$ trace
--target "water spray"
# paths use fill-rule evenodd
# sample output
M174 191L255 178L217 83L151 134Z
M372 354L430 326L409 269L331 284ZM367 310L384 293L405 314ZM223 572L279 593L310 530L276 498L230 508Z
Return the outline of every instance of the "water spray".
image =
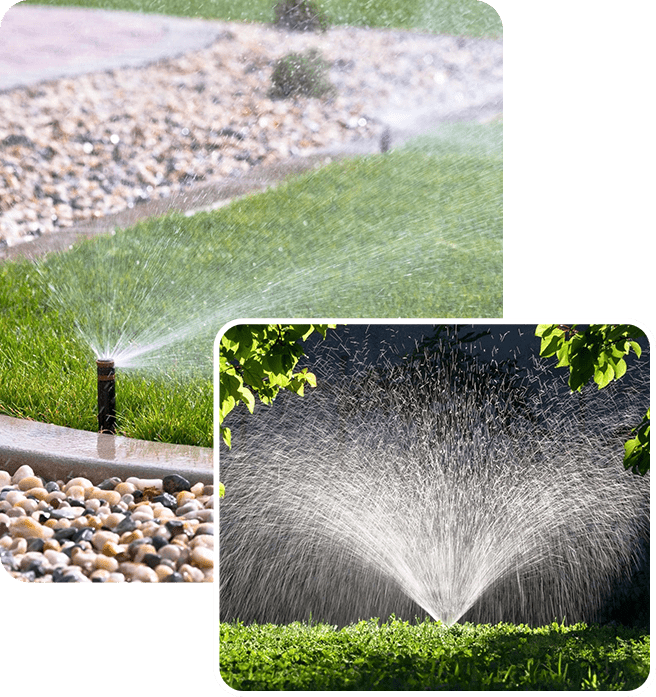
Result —
M315 370L327 354L332 362L314 393L296 402L291 394L241 428L237 449L220 453L221 479L231 493L221 511L221 620L286 624L311 618L341 626L369 617L421 618L428 615L447 624L459 621L482 623L511 622L542 626L556 619L592 623L606 618L616 591L621 599L625 582L648 563L649 517L649 480L623 471L623 438L616 430L639 422L648 398L642 370L635 378L635 388L609 386L600 392L594 384L585 389L586 411L584 419L565 382L554 379L547 365L527 367L528 377L503 381L490 364L460 361L461 353L437 346L433 356L395 366L361 361L352 352L348 374L341 374L338 351L317 355Z
M113 359L97 359L98 395L98 418L99 432L115 434L116 429L115 390L115 365Z

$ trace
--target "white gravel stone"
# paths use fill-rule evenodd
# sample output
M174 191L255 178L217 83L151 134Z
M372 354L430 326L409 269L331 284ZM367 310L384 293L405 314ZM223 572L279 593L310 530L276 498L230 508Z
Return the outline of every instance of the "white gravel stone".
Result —
M69 492L72 487L81 487L85 495L87 495L94 489L94 485L87 478L81 477L77 477L72 479L67 482L63 489L69 496L71 495Z
M69 565L70 561L69 557L65 553L56 551L51 549L47 549L43 554L47 560L51 567L55 568L60 567L65 567Z
M213 549L214 547L214 539L213 535L207 535L197 534L190 542L189 546L193 549L198 546L204 546L202 547Z
M30 538L34 537L42 539L46 539L54 534L51 529L42 525L30 517L24 516L13 521L10 528L10 532L13 537L17 537Z
M107 542L111 542L115 545L118 545L119 541L119 536L117 533L107 530L99 530L91 537L91 542L96 550L101 551Z
M66 490L66 494L69 498L77 500L83 501L85 497L85 489L81 486L69 486Z
M168 559L177 562L180 558L183 552L183 547L179 546L181 545L172 544L162 546L158 553L164 559Z
M203 582L204 576L202 569L196 567L189 564L184 564L180 567L179 571L183 578L187 582Z
M34 476L34 472L32 468L28 465L23 465L17 469L11 478L11 484L17 484L23 479L27 477Z
M7 492L4 500L12 506L14 506L19 502L25 499L25 494L21 491L16 490Z
M191 556L191 560L194 565L202 569L207 568L212 568L214 564L214 550L204 546L198 545L192 551Z
M17 503L16 506L21 507L28 515L33 513L37 510L38 502L33 499L25 498Z
M93 488L91 492L88 494L88 498L93 499L105 501L109 506L113 506L118 504L121 499L121 495L119 492L111 490L104 490Z
M134 477L127 477L126 482L134 485L135 489L141 490L150 489L156 489L161 492L163 490L162 479L146 479Z
M131 516L133 520L142 522L154 519L154 513L152 507L148 504L144 504L135 509Z
M117 571L119 567L119 563L115 557L111 556L107 556L103 554L97 554L95 561L95 568L107 571L109 575L109 573Z
M35 476L28 476L21 479L18 483L18 488L22 491L26 491L38 487L42 487L42 482L40 478Z
M25 491L25 495L28 497L31 496L36 497L40 501L44 501L48 495L47 490L41 486L36 487L32 488Z

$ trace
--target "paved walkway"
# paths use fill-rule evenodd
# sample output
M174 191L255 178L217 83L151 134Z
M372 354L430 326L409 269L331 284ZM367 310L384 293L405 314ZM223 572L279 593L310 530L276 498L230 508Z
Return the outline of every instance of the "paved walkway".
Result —
M209 45L220 32L220 27L212 21L127 12L100 10L71 7L50 7L29 5L20 2L7 10L0 20L0 90L33 84L38 82L95 71L142 65L164 58L174 56ZM0 13L6 8L4 1L0 6Z

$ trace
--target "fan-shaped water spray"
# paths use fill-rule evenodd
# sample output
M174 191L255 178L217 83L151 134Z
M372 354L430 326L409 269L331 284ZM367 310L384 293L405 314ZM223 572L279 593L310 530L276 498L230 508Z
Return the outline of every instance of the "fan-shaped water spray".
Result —
M223 323L241 317L397 316L406 313L437 315L491 312L500 300L500 240L501 128L456 123L404 151L340 162L281 185L267 194L253 195L213 213L199 213L188 218L178 213L78 245L64 254L50 255L38 265L54 306L98 358L112 358L118 368L156 368L185 365L204 366L210 372L213 340ZM417 182L429 172L431 178L417 191Z
M648 481L623 470L621 429L639 422L640 408L634 395L625 399L618 390L586 391L582 411L578 400L536 367L521 383L500 379L490 367L470 365L464 372L444 359L428 371L425 362L403 372L390 367L360 375L298 400L285 400L279 409L263 410L245 432L234 426L235 451L222 453L219 473L228 493L221 507L221 618L281 622L310 617L343 624L367 617L430 615L447 623L470 617L485 621L549 622L555 619L592 620L616 583L636 568L642 539L648 536Z

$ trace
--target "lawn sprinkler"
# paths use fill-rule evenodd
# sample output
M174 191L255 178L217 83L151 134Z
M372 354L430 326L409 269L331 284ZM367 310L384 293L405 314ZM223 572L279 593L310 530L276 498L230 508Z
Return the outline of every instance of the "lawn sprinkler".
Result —
M116 430L115 395L115 368L114 361L110 359L97 359L98 393L98 416L99 432L114 434Z

